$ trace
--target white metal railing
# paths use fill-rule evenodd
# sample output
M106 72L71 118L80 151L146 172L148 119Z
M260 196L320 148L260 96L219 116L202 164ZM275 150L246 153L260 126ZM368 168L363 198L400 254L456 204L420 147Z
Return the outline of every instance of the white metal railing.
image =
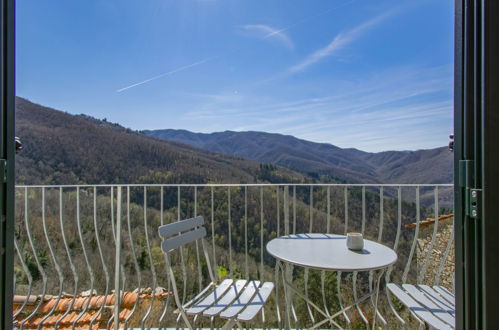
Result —
M169 292L165 263L157 233L158 226L192 216L202 215L206 218L211 257L218 277L226 276L275 280L275 261L266 253L265 244L274 237L301 232L322 232L343 234L349 231L360 231L367 237L391 247L399 254L399 261L385 273L385 281L420 282L427 281L430 263L435 263L433 281L438 283L453 245L451 236L440 259L435 261L432 252L437 242L439 223L438 218L442 203L451 213L451 207L446 198L453 186L445 184L434 185L430 184L234 184L131 184L127 185L37 185L16 187L16 274L14 281L16 295L27 297L15 310L14 316L20 328L42 327L48 325L61 326L71 313L75 313L69 325L75 327L91 313L91 319L85 321L89 328L134 327L173 327L178 323L171 300L153 294L143 301L137 298L124 316L124 292L145 292L147 287L154 293L160 286ZM345 274L294 268L287 274L306 294L329 310L331 315L348 301L355 301L362 292L373 290L373 274ZM180 251L178 273L183 281L181 291L184 302L206 284L207 278L198 246ZM411 320L399 310L385 290L376 319L385 326L405 324ZM267 303L265 311L254 326L283 327L282 289L277 288L274 300ZM414 265L421 220L428 217L435 218L430 246L419 268ZM373 310L369 303L356 305L356 310L343 314L341 321L345 327L370 326ZM291 305L293 323L296 328L310 325L316 316L307 304L295 298ZM91 293L81 301L77 294L88 291L114 298L113 303L103 298L96 307ZM44 303L49 295L55 302L51 308L45 308ZM72 301L61 308L62 297L72 297ZM28 302L33 295L40 296L34 305ZM415 223L415 229L405 228L407 223ZM198 319L198 326L207 325Z

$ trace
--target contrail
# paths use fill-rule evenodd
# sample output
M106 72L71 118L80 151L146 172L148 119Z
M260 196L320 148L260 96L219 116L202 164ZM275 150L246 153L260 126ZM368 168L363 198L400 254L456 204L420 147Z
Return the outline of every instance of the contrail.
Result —
M137 83L124 87L120 89L116 90L116 92L120 93L131 88L150 82L155 80L187 69L196 66L200 65L207 62L211 61L220 57L221 56L214 56L183 66L167 72L153 77Z
M124 87L115 91L118 93L120 93L131 88L144 84L181 71L191 68L219 58L238 51L238 49L230 51L227 54L210 57L178 68L173 70L153 77L137 83ZM307 21L317 17L322 16L341 7L353 2L357 0L347 0L347 1L339 5L317 14L306 17L286 27L272 32L266 35L263 39L266 39L274 35L288 30Z

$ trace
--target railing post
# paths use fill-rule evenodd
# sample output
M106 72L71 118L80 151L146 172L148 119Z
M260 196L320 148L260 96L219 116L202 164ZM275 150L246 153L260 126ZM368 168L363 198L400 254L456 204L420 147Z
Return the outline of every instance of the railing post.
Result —
M121 267L121 205L122 191L122 187L118 186L117 189L117 202L116 227L116 231L115 235L116 239L115 241L116 245L115 252L115 288L114 311L114 329L117 330L119 329L119 320L121 297L120 287L121 275L120 269Z
M290 228L289 219L289 187L287 184L284 189L284 235L289 235Z

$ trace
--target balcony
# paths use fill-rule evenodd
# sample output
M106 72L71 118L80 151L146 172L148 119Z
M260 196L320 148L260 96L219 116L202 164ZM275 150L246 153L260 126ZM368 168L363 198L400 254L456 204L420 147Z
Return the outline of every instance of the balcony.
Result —
M382 282L440 284L453 291L453 251L451 185L289 184L222 184L184 185L85 185L63 186L16 186L15 278L14 323L21 329L69 328L82 329L184 327L175 310L157 229L160 225L199 215L207 221L209 254L218 279L228 277L276 281L276 263L264 248L269 240L286 234L316 232L343 234L350 231L362 232L365 237L395 249L399 258L396 264L388 269ZM313 301L333 314L360 296L373 290L373 272L346 273L319 271L294 267L288 276ZM209 283L200 245L180 250L177 257L179 266L175 271L181 280L182 299L186 301ZM389 328L418 326L417 322L401 304L390 296L383 287L378 305L377 324ZM245 326L253 328L284 328L284 307L283 290L278 286L260 316ZM374 311L372 301L366 300L336 318L339 325L346 328L366 328L371 325ZM299 328L310 326L320 316L296 295L292 301L292 327ZM198 327L218 327L220 321L201 318L194 323Z

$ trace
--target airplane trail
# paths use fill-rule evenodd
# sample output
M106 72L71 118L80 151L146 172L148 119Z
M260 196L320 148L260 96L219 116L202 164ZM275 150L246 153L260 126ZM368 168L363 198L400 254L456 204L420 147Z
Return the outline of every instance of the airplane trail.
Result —
M116 90L116 92L120 93L131 88L159 79L163 77L168 76L173 74L187 69L193 67L197 66L216 59L220 57L221 56L216 56L212 57L206 58L205 59L189 64L161 74L134 84Z
M214 60L226 55L228 54L220 55L207 58L178 68L164 73L134 84L116 90L117 94L127 90L147 83L176 73L185 70ZM294 27L312 19L329 13L339 8L356 1L357 0L349 0L337 6L331 8L323 12L313 15L304 18L288 26L270 33L262 39L266 39L282 32L284 32ZM227 54L235 53L238 49L229 52Z

